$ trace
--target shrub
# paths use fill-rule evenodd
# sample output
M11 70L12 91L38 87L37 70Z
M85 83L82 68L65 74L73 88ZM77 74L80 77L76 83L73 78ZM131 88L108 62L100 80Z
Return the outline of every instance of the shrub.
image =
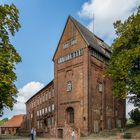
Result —
M130 118L131 118L136 125L138 125L140 122L140 110L137 108L136 108L131 111L129 113Z

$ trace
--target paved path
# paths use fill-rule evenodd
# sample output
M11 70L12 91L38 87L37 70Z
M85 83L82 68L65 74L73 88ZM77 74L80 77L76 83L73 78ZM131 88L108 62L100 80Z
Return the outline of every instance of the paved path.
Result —
M8 139L0 139L1 140L31 140L31 138L26 138L28 137L24 138L20 138L12 139L14 138ZM58 139L50 138L36 138L36 140L56 140ZM60 138L59 140L61 140Z
M30 137L26 138L28 137L22 138L24 137L20 138L16 138L6 139L5 138L3 139L0 138L0 140L31 140L31 138ZM61 139L49 138L37 138L34 140L63 140Z
M107 138L100 138L98 137L94 138L90 138L86 137L88 138L82 138L79 140L127 140L125 139L121 139L113 137ZM62 140L62 139L48 138L36 138L36 140ZM20 138L18 139L1 139L4 140L32 140L29 138ZM130 139L133 140L139 140L137 139Z

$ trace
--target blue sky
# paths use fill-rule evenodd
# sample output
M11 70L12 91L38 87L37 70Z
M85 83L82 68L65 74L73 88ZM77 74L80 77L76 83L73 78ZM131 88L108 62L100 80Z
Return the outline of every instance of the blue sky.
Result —
M68 16L71 15L91 30L92 30L93 20L93 12L95 17L94 26L94 30L97 35L103 39L110 45L115 36L113 28L113 22L119 19L124 20L134 11L135 11L140 2L139 0L106 0L108 1L102 0L60 0L62 1L56 0L0 0L0 4L6 3L10 4L11 2L15 4L19 10L20 14L20 20L21 28L19 31L11 41L15 46L22 58L22 62L16 66L16 70L17 78L16 85L19 90L18 104L15 106L13 111L7 111L6 109L3 117L10 117L15 114L21 113L25 113L25 107L24 102L28 99L40 89L54 78L54 69L52 59L59 40Z
M75 0L68 1L64 0L59 1L49 0L15 0L11 0L11 2L12 2L16 5L20 12L20 20L21 28L12 41L18 51L22 57L22 63L17 66L17 70L16 71L18 78L16 84L18 88L22 87L23 86L27 83L31 81L39 81L43 83L46 83L53 79L53 65L52 58L58 42L65 23L68 15L70 14L78 18L77 13L78 10L83 2L82 0L81 1L75 2Z

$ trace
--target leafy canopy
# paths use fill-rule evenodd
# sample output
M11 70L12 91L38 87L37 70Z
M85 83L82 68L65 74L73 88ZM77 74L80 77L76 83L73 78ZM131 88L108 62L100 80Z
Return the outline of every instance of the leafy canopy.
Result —
M21 59L20 55L17 52L14 46L11 44L9 35L10 36L14 36L17 31L18 31L20 27L19 20L19 12L15 5L13 4L9 5L5 4L6 5L0 5L0 116L1 114L2 116L4 107L6 107L12 109L13 107L14 102L16 101L15 99L17 91L17 89L14 83L17 77L14 71L15 69L15 65L22 60Z
M113 89L114 95L119 98L123 99L127 97L127 95L130 95L131 93L131 97L130 99L135 105L136 106L140 106L140 7L139 7L136 13L131 15L126 21L122 22L123 21L118 21L114 23L114 26L116 33L117 36L112 45L112 52L111 59L109 65L109 67L107 69L107 75L112 78L113 82L114 82Z

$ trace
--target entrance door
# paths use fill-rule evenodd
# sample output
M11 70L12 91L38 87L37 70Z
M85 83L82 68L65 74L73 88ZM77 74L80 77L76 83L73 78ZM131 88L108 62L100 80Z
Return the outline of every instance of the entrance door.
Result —
M112 123L110 117L107 121L108 125L108 126L109 131L112 127Z
M98 133L99 131L99 122L100 121L96 120L94 122L94 133Z
M63 129L58 129L58 138L63 138Z

